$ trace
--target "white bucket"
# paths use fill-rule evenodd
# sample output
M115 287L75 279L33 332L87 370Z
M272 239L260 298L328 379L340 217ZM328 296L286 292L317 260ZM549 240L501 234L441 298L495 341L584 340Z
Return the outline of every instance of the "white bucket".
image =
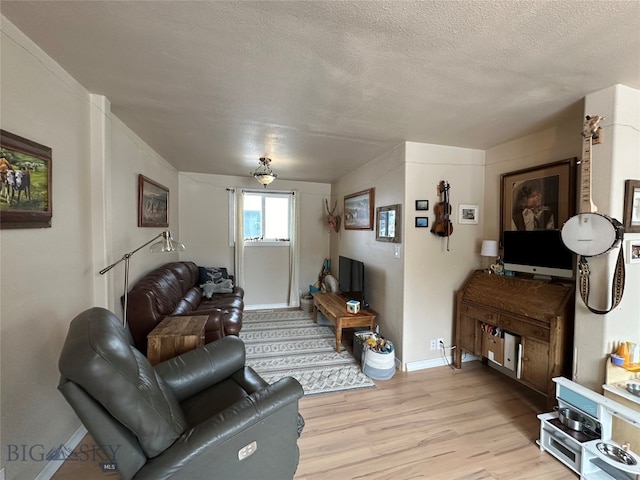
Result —
M390 352L378 352L368 349L364 349L362 369L364 373L372 379L385 380L392 378L395 373L395 360L394 349L392 348Z

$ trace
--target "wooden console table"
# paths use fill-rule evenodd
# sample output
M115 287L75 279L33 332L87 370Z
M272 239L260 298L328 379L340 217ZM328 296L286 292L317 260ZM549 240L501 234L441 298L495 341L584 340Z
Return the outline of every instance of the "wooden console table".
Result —
M205 325L209 315L195 315L193 316L183 316L167 317L160 322L147 336L147 357L151 364L155 365L163 361L204 345L205 335Z
M336 293L331 292L327 293L313 293L313 319L316 324L318 311L322 312L335 326L336 336L336 351L340 352L343 328L366 327L374 331L377 313L370 309L365 308L360 310L357 314L351 314L346 311L346 306L347 298Z
M455 368L461 368L462 350L479 357L492 357L506 366L498 369L531 388L547 396L550 405L555 400L555 385L551 378L564 375L570 378L572 358L574 304L574 284L547 283L547 282L490 274L479 270L474 272L467 282L457 294ZM504 350L507 341L496 337L487 336L486 331L496 329L510 334L510 343L514 348L513 352ZM495 339L495 343L503 349L505 359L503 363L500 356L495 354L495 345L487 346L489 339ZM510 371L507 367L507 355L516 357Z

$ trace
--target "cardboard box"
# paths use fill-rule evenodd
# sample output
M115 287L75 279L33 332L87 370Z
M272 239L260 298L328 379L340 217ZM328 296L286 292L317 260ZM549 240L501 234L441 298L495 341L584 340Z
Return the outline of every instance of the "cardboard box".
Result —
M502 365L504 361L504 339L500 337L492 335L491 333L483 332L482 345L482 356L495 363Z

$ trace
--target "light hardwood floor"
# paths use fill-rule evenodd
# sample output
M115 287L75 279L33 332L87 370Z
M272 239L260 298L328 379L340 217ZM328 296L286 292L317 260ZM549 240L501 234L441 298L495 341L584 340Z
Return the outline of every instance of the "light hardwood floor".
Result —
M545 410L543 398L478 362L463 363L463 370L453 370L446 366L408 373L399 372L389 381L375 381L377 388L350 392L303 397L299 408L307 423L299 441L300 459L295 480L361 479L408 480L412 479L473 480L487 479L548 480L577 479L576 475L546 452L541 452L535 442L539 435L539 422L535 415ZM118 478L117 475L103 473L96 462L71 462L67 461L53 478L57 480L95 480ZM89 446L93 442L89 436L82 442Z

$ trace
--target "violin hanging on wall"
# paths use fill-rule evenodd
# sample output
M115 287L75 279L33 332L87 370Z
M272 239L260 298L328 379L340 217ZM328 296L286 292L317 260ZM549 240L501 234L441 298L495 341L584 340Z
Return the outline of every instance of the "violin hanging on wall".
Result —
M449 202L449 193L450 187L449 183L442 180L438 186L438 193L440 200L434 207L435 220L431 228L431 233L441 237L449 237L453 231L453 226L450 218L451 210L451 206ZM447 243L447 245L447 251L449 248Z

